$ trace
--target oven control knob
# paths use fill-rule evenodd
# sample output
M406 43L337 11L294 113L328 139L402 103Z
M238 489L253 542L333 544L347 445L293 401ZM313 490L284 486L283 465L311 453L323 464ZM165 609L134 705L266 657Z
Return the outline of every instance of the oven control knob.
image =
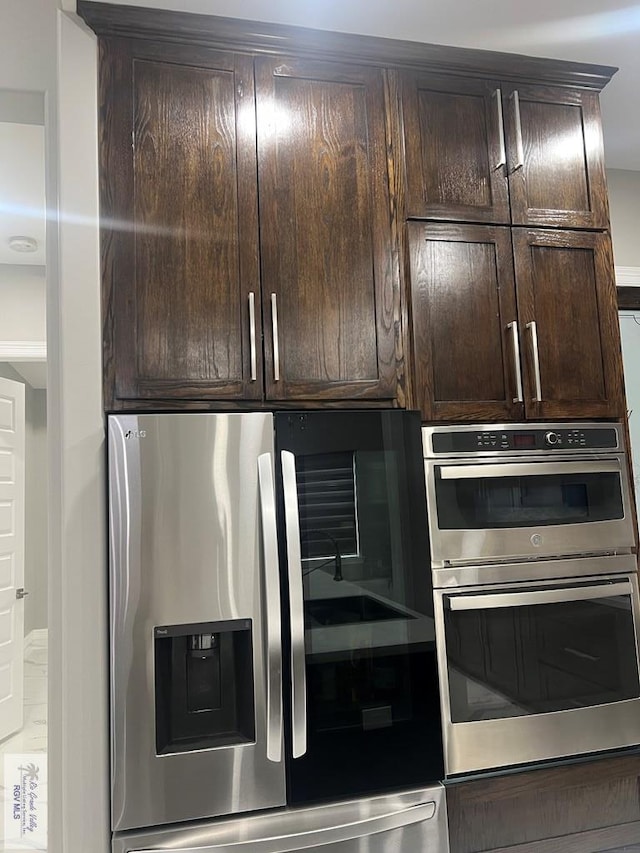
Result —
M547 445L552 446L557 445L560 440L560 436L556 432L550 431L545 434L545 441Z

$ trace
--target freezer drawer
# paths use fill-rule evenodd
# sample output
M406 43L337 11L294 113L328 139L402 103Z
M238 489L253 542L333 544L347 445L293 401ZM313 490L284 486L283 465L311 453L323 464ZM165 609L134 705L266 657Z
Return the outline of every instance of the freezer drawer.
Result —
M112 853L151 853L168 850L184 853L292 853L305 850L311 853L389 853L398 851L419 851L423 853L449 853L445 792L440 784L425 789L300 809L292 809L230 820L185 825L148 832L123 833L114 837Z

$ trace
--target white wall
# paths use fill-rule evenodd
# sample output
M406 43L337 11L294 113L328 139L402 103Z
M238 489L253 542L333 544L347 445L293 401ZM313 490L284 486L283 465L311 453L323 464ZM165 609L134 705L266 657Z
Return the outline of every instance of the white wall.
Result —
M69 0L0 0L0 89L45 92L45 124L48 222L47 227L47 332L48 354L49 533L49 853L109 853L108 782L106 578L103 436L100 393L100 344L97 206L96 39L58 9L69 6Z
M0 263L0 341L46 341L46 283L45 268L41 266L4 264Z
M58 699L62 788L55 800L49 781L50 810L56 809L57 844L49 853L106 853L110 848L109 815L107 589L104 425L102 412L97 139L97 44L95 36L65 13L58 12L58 169L59 253L56 319L48 324L49 353L54 335L58 346L60 394L57 400L60 457L59 498L61 503L60 580L51 599L58 624L61 666Z
M607 175L610 207L611 229L614 253L614 261L617 266L640 267L640 172L636 171L609 169Z

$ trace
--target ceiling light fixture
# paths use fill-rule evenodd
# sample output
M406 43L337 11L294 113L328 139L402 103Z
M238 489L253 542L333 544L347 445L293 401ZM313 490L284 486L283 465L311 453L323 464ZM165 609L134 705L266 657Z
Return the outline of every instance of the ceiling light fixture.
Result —
M8 246L14 251L21 253L32 253L37 251L38 243L35 238L27 236L13 236L8 239Z

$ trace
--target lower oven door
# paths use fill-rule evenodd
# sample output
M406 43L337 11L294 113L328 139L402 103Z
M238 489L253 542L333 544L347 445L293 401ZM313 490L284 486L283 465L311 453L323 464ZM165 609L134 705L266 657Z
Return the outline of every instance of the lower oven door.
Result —
M584 581L529 585L517 584L438 590L434 592L446 768L446 776L640 744L640 691L638 637L638 586L636 574L591 578Z

